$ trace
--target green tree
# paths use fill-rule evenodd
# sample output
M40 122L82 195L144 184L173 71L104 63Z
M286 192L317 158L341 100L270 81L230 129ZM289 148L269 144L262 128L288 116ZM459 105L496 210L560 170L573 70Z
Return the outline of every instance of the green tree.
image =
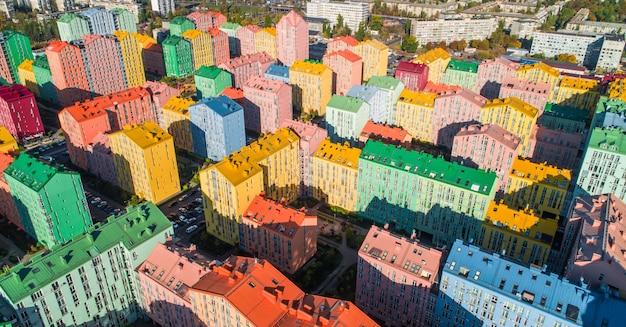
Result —
M381 30L383 25L383 21L381 16L372 16L370 19L370 29L372 30L379 31Z
M330 26L330 23L326 22L324 22L322 26L322 34L324 38L331 38L332 34L332 30Z
M402 42L401 47L402 50L410 53L415 53L419 45L419 44L415 37L415 36L410 35L412 36L405 37Z
M366 30L364 22L360 22L359 25L357 32L356 30L355 38L359 41L363 41L365 38L366 34Z
M272 25L273 21L271 16L270 15L266 15L264 18L264 27L272 27Z
M564 62L575 63L579 62L578 61L575 55L566 53L564 53L556 56L556 60Z
M338 14L337 19L337 24L334 26L338 29L344 26L344 20L342 15L340 14Z

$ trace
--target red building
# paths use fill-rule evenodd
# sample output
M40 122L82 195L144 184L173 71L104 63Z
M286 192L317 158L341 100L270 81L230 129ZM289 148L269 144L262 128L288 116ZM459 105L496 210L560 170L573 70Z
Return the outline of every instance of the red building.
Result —
M148 43L143 49L143 56L144 66L147 74L151 74L157 76L164 76L166 72L165 71L165 66L162 46L159 44Z
M90 97L90 89L86 70L80 48L62 41L51 41L51 43L45 50L49 65L53 84L57 90L57 95L60 105L65 107Z
M397 66L395 74L395 78L401 80L405 84L405 88L414 91L423 90L428 82L428 66L420 63L416 63L404 61L400 61L399 65Z
M17 84L9 86L0 86L0 124L6 127L13 137L19 140L43 134L44 128L34 96L25 86Z
M216 27L209 29L209 33L210 33L212 37L213 47L213 54L215 62L214 65L219 65L228 62L230 59L230 52L228 40L228 35Z

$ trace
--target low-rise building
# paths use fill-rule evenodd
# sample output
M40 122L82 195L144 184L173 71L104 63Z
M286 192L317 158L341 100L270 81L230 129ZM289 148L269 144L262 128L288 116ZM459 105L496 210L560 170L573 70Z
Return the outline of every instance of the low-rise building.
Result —
M470 40L483 40L489 38L493 32L498 28L498 20L493 17L476 17L478 18L454 19L419 20L415 19L411 19L411 35L414 36L419 43L424 45L430 42L435 43L444 42L449 43L453 41Z

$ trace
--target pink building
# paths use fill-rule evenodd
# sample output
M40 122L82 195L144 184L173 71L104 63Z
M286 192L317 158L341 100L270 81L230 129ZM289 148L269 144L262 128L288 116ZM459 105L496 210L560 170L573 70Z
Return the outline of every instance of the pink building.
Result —
M214 27L213 24L213 17L205 13L204 13L198 11L190 13L186 16L189 20L193 21L195 25L195 29L198 30L206 32L211 28Z
M467 167L476 168L495 172L498 177L498 189L504 186L505 180L511 170L511 167L519 152L521 139L503 128L496 124L473 124L468 126L463 127L454 138L451 155L451 161L458 162Z
M151 74L155 76L163 76L166 74L165 70L165 66L162 46L159 44L155 44L151 43L142 48L143 60L146 73Z
M577 159L577 155L582 143L585 141L586 135L579 133L570 133L559 130L553 130L541 125L536 125L531 134L529 141L529 151L528 156L531 162L540 163L544 163L564 169L573 169L578 167Z
M84 65L83 57L79 48L66 42L53 40L46 48L45 51L48 61L50 69L52 82L57 90L57 97L61 106L66 107L83 100L87 99L91 96L86 67Z
M301 194L305 196L312 196L310 176L310 159L314 153L318 148L324 139L328 138L328 133L326 129L320 127L309 122L308 123L288 119L281 122L280 124L280 128L288 127L294 131L300 138L300 157L301 185Z
M387 322L387 326L432 326L434 322L432 308L436 305L437 295L432 288L438 282L440 265L442 264L442 253L438 250L422 245L414 236L408 239L392 233L388 230L372 225L358 252L358 260L356 293L355 302L363 311L371 316ZM393 300L388 299L393 294Z
M506 76L502 81L499 96L501 98L506 98L514 96L517 97L538 109L540 115L543 113L545 106L549 99L550 93L550 84L543 82L534 82L518 79L515 77Z
M0 214L7 218L10 222L17 226L18 228L23 230L23 226L16 206L11 193L9 186L4 178L4 171L14 160L13 156L3 152L0 152Z
M422 90L425 88L428 81L428 66L420 63L415 63L407 61L400 61L396 69L395 74L395 78L401 80L405 84L405 88L414 91Z
M626 213L626 204L613 194L606 194L587 197L576 198L568 221L565 226L563 241L560 254L566 259L564 273L568 279L583 282L592 289L600 290L626 300L626 262L624 252L626 248L626 237L624 232L626 228L626 219L622 219Z
M270 262L282 272L293 275L297 271L317 252L317 216L311 216L306 214L303 208L299 210L286 205L284 201L280 203L265 197L261 194L255 197L245 212L242 216L240 234L240 245L245 251Z
M476 82L476 88L477 92L490 100L499 97L500 87L504 78L507 77L516 77L516 72L520 65L507 59L500 57L498 57L492 60L486 60L479 64L477 72L478 74Z
M153 322L161 326L172 326L191 327L196 326L194 311L190 301L189 289L205 275L211 272L207 267L202 266L177 252L171 251L165 244L157 244L145 261L136 269L142 295L138 298L143 298L145 302L139 303L144 309Z
M118 180L117 170L114 163L113 155L110 149L109 139L107 134L100 132L91 141L87 146L86 151L89 170L92 174L98 177L99 179L104 180L114 185L119 185Z
M245 104L243 90L241 89L235 88L228 86L223 90L220 94L228 97L237 103L244 108Z
M227 17L223 14L220 12L213 11L209 11L205 14L211 18L211 28L218 28L224 23L227 21Z
M257 25L246 25L236 31L236 37L240 42L241 52L242 56L246 55L250 55L256 53L255 40L255 34L262 29Z
M453 144L453 139L463 126L474 123L476 123L480 120L481 108L487 103L487 99L479 95L468 89L464 89L442 94L435 99L431 124L432 128L431 143L438 145L442 145L451 148Z
M278 57L279 62L287 66L291 66L295 60L303 60L309 58L308 30L308 25L302 17L293 10L286 15L282 17L276 26L276 37Z
M208 29L212 37L213 47L213 54L216 66L226 62L230 60L230 50L228 40L228 35L216 27Z
M375 123L371 120L368 121L359 135L359 143L364 144L370 139L379 140L386 144L398 145L410 149L411 145L412 137L407 131L400 127L395 127L384 124Z
M90 89L94 96L104 95L116 92L127 87L121 53L118 48L118 44L114 38L93 34L89 34L84 36L82 40L77 40L73 42L81 49L86 65L86 71L88 72Z
M342 37L337 37L328 42L326 52L327 54L333 52L344 50L348 50L355 53L354 49L360 42L351 36L340 36Z
M34 95L24 86L20 84L6 86L0 86L0 125L4 126L15 139L19 140L44 134L44 127Z
M292 118L292 87L280 81L267 79L259 76L252 76L246 82L243 87L244 97L245 128L258 132L265 133L272 133L278 129L282 121Z
M345 95L354 85L360 85L362 80L363 66L362 58L349 50L341 50L329 53L327 53L323 58L323 63L331 69L333 73L333 94Z
M156 122L160 125L163 121L163 115L162 108L169 99L174 96L178 96L180 94L180 90L176 88L168 86L166 83L153 81L147 81L142 87L147 90L150 94L154 103ZM160 126L164 128L166 127Z
M438 94L438 95L451 92L462 89L460 86L452 85L441 84L435 83L431 81L428 81L425 86L423 90L424 93Z
M270 64L275 62L271 56L264 52L247 55L243 55L239 57L231 59L217 66L228 71L232 74L233 83L233 87L237 88L241 88L250 77L255 76L263 77L265 72L270 65Z

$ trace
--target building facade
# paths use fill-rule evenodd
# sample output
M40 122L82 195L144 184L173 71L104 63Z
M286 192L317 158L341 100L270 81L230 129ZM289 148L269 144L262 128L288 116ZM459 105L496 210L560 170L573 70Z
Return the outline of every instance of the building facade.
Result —
M504 78L509 77L515 77L517 69L519 68L519 64L501 57L498 57L492 60L486 60L478 65L478 75L476 81L476 92L489 99L498 98L500 93L500 88L503 83Z
M44 127L34 95L25 86L19 85L0 86L0 124L4 126L16 139L20 141L44 134Z
M549 84L544 82L533 82L519 79L515 77L506 76L501 82L499 94L498 98L505 98L516 97L533 106L542 114L546 105L550 100L551 88Z
M406 89L413 91L420 91L424 89L428 80L428 66L420 63L416 63L405 61L401 61L398 65L395 72L395 78L398 79L404 83Z
M339 50L339 51L328 53L322 58L324 65L328 66L333 71L333 94L344 95L355 85L360 85L362 80L363 62L360 57L349 50Z
M485 104L481 111L480 120L482 124L494 123L499 125L511 133L520 138L520 146L519 155L523 157L527 157L530 151L529 142L530 138L540 112L534 107L516 97L502 99L495 99Z
M167 76L171 76L177 78L186 77L194 72L194 64L192 47L190 42L183 38L175 35L171 35L163 41L162 46L165 65L165 69Z
M189 111L189 107L195 103L193 100L177 96L173 96L161 108L163 117L161 126L165 130L174 138L174 146L193 153L193 141L191 131L191 125Z
M311 17L327 19L331 24L336 25L338 15L341 14L346 25L353 31L358 30L358 27L361 22L366 23L369 17L369 5L361 2L352 2L350 1L338 3L327 0L314 0L306 3L306 9L307 17Z
M0 54L0 77L12 84L17 84L21 82L18 75L18 66L26 59L34 60L30 41L26 35L10 30L4 30L0 35L0 47L2 50Z
M449 63L441 79L441 83L449 85L456 85L476 92L476 82L478 75L477 71L478 69L478 63L459 61L452 59Z
M292 10L286 15L282 17L276 25L276 29L277 33L276 37L278 60L284 65L291 66L294 61L307 59L309 58L308 35L309 28L307 22L298 14Z
M371 39L371 40L362 41L355 47L353 52L362 58L363 62L363 81L369 81L374 76L386 76L387 74L388 58L389 48L383 43L379 41Z
M406 130L415 138L422 141L430 141L433 134L433 130L431 122L433 120L433 116L436 94L427 93L405 89L401 93L396 106L396 115L395 120L399 126Z
M317 116L322 116L326 114L326 106L332 95L332 79L333 71L323 63L311 60L297 60L290 66L289 73L290 82L292 86L293 94L292 99L294 108L297 113L305 113Z
M251 76L264 76L265 72L275 60L271 56L264 52L260 52L247 55L243 55L239 57L231 59L228 61L217 66L227 71L232 74L232 86L240 89Z
M349 142L353 147L357 145L361 131L366 124L370 115L370 105L366 102L359 98L339 95L335 94L331 98L327 105L326 117L328 133L332 142L338 143Z
M244 99L244 112L246 129L252 130L261 133L272 133L279 129L282 122L292 118L292 86L279 81L266 79L267 78L256 76L251 76L246 82L243 87Z
M226 87L232 86L232 78L229 72L215 66L202 66L195 72L194 77L196 88L196 93L198 98L202 98L215 97L221 93Z

